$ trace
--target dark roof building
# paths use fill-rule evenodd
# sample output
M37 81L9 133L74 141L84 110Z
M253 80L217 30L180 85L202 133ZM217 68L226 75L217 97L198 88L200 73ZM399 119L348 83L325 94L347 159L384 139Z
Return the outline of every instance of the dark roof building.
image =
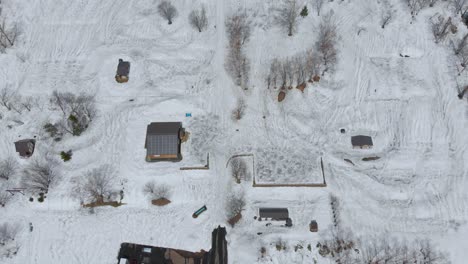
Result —
M149 161L178 161L182 160L181 149L181 139L184 133L185 133L181 122L160 122L156 123L152 123L147 126L147 133L145 143L145 147L147 151L146 160Z
M372 138L370 136L358 135L357 136L353 136L351 137L351 141L353 148L372 148L373 144Z
M282 220L287 220L289 217L288 209L286 208L259 208L259 220L263 219Z
M117 72L115 77L117 82L121 83L126 82L127 82L129 78L130 62L126 61L124 61L121 59L119 59L119 63L117 68Z
M207 252L202 250L199 252L191 252L183 250L157 247L155 247L130 243L122 243L117 259L118 259L118 264L228 264L227 253L227 242L225 238L226 234L225 228L219 227L212 232L212 248Z
M16 142L14 142L16 150L16 152L18 152L21 157L30 157L34 153L35 145L35 140L33 139L24 139Z

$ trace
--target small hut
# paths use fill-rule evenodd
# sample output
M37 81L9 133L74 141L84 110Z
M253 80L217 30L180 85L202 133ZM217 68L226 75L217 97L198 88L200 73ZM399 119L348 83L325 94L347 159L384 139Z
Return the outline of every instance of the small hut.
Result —
M25 139L14 142L16 150L16 152L18 152L21 157L26 157L24 158L31 157L34 152L35 148L35 140L33 139Z
M312 220L309 225L310 231L311 232L318 232L318 225L316 221L317 220Z
M269 219L277 221L280 221L288 219L289 217L288 209L286 208L259 208L259 218L258 216L259 221L263 220L264 218L265 220Z
M126 61L121 60L123 59L119 59L119 63L117 68L117 72L115 78L118 83L123 83L128 82L129 78L130 62Z
M358 135L357 136L353 136L351 137L351 141L353 148L368 149L372 148L373 146L373 142L371 137L370 136Z

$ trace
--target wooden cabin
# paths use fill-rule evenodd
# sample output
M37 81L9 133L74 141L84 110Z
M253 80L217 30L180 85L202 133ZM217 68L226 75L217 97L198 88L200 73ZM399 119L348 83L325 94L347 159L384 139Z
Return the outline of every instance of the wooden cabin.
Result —
M351 141L353 148L365 149L369 149L373 147L373 142L371 137L370 136L358 135L357 136L353 136L351 137Z
M287 208L259 208L259 221L268 219L279 221L287 220L289 217L289 213Z
M146 161L150 162L157 161L182 161L181 148L181 144L182 140L185 136L185 131L181 122L153 122L147 126L147 133L145 143L145 148L147 151L146 157Z
M318 225L316 221L317 220L312 220L309 225L310 231L311 232L318 232Z
M117 72L115 78L118 83L123 83L128 82L129 78L130 62L126 61L121 60L123 59L119 59L119 63L117 68Z
M16 152L18 152L21 157L25 157L26 158L31 157L34 152L35 148L35 140L33 139L24 139L16 142L14 142L16 150Z

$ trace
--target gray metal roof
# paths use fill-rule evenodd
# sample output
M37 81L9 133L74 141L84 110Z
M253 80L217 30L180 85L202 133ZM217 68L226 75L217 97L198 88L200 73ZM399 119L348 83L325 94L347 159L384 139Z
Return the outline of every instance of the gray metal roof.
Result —
M119 59L119 62L117 71L117 75L122 76L127 76L129 75L130 63L131 62L126 61L121 60L123 59Z
M179 144L179 139L178 135L148 135L146 144L147 152L148 155L155 155L174 154L178 154Z
M153 122L147 126L147 135L178 135L180 130L182 127L182 123L180 122Z
M351 142L353 146L363 146L367 145L369 146L373 146L373 142L371 137L370 136L358 135L356 136L352 136L351 138Z
M260 208L259 211L259 217L264 218L269 218L281 220L285 220L285 219L289 218L288 208Z

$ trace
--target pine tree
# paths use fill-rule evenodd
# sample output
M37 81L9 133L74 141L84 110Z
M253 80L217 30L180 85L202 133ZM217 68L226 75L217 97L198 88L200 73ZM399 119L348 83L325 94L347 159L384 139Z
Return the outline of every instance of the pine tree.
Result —
M305 7L301 10L300 15L300 16L304 18L304 17L308 16L308 11L307 6L303 6Z

